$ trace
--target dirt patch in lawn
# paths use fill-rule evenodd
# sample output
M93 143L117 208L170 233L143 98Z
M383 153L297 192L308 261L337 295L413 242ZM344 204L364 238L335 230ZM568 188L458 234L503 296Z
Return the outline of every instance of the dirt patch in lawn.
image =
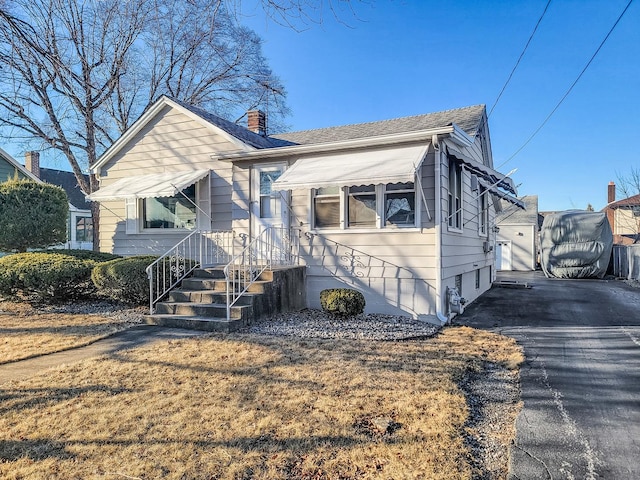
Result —
M468 439L474 407L468 405L470 372L481 373L489 364L514 374L523 355L512 339L466 327L451 327L430 339L398 342L304 339L246 334L216 335L163 343L52 370L25 381L6 384L0 388L0 477L10 479L124 478L215 479L325 479L396 478L453 479L478 478L477 454ZM505 427L513 424L517 407L506 418L493 419ZM514 404L511 397L496 402Z
M72 308L68 306L62 307L45 307L37 308L25 303L0 302L0 364L18 361L37 356L70 349L89 344L116 332L128 328L137 322L136 317L120 307L106 304L102 305L94 303L84 306L80 304ZM91 311L99 310L100 314L84 313L90 311L88 305L91 305Z

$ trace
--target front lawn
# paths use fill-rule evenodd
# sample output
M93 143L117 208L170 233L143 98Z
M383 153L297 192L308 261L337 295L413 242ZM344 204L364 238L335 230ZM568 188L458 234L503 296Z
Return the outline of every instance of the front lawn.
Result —
M131 323L109 316L55 312L37 311L28 304L0 301L0 364L21 360L36 356L60 351L89 344L114 332L128 328Z
M27 380L0 385L0 477L8 479L317 479L472 479L480 475L468 440L471 409L461 385L471 372L482 372L488 361L515 372L523 354L512 339L466 327L449 327L431 339L400 342L295 339L247 334L215 335L161 343L43 372ZM500 442L506 446L513 437L516 407L496 425ZM506 470L506 455L500 472L490 478L501 478Z

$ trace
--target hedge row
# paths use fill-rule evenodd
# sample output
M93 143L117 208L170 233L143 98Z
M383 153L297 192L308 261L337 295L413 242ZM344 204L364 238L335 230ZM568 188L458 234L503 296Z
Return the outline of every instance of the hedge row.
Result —
M145 268L158 257L152 256L140 256L123 258L116 255L80 250L51 250L40 252L33 252L13 254L0 258L0 294L23 297L24 299L49 303L92 298L100 296L135 305L145 305L149 302L148 281Z

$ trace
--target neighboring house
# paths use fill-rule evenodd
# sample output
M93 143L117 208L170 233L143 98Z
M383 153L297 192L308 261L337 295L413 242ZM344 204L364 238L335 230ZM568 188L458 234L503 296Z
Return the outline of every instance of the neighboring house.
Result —
M434 322L445 322L456 312L453 289L470 302L488 289L494 279L494 203L499 196L521 206L512 180L494 170L485 106L481 105L399 119L267 136L263 112L250 112L248 129L191 106L163 96L99 158L92 171L100 177L100 189L89 196L100 203L100 249L122 255L163 253L195 230L234 231L236 242L257 239L271 227L283 228L299 241L300 264L306 266L306 301L308 307L319 308L319 291L332 287L351 287L365 295L367 312L399 314Z
M4 150L0 149L0 183L16 176L20 179L28 179L40 182L44 182L62 187L66 191L69 201L69 209L67 241L57 248L76 249L86 249L91 250L93 246L92 235L93 235L90 205L85 199L85 195L81 192L73 173L39 167L39 152L28 152L25 156L25 166L20 164Z
M538 195L520 197L525 206L524 210L503 201L502 212L497 215L496 222L498 229L496 236L496 270L505 270L528 271L537 269L539 252L539 235L541 220L538 210Z
M601 211L606 212L614 238L614 245L628 245L640 243L640 194L616 201L616 186L614 182L609 182L608 189L608 202L606 207Z

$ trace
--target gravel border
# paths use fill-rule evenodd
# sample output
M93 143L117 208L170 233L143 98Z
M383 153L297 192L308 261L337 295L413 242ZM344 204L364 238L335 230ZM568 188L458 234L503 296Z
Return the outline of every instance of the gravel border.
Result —
M412 339L427 338L434 335L440 330L439 326L402 316L375 314L362 314L348 318L341 318L324 312L320 310L306 309L302 311L278 314L256 322L240 330L243 333L247 333L280 336L293 336L301 338L345 339L384 341L395 341Z

